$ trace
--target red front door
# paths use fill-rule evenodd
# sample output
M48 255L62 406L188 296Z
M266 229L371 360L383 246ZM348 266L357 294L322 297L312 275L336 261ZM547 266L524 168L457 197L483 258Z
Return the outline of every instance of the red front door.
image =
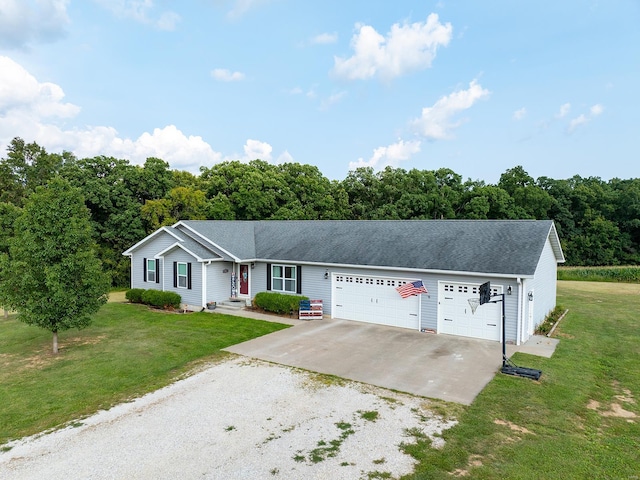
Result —
M240 284L239 291L240 295L249 295L249 265L240 265Z

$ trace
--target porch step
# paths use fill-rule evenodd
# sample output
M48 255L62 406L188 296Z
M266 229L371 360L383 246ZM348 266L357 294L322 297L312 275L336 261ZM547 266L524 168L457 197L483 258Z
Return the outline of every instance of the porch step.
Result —
M241 310L245 307L245 302L243 301L232 301L231 300L227 301L217 302L217 309L237 310Z

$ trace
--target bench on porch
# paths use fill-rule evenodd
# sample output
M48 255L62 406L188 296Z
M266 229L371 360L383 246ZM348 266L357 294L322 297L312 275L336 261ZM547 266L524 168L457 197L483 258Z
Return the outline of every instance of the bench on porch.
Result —
M323 319L323 300L302 300L299 304L299 320L304 320Z

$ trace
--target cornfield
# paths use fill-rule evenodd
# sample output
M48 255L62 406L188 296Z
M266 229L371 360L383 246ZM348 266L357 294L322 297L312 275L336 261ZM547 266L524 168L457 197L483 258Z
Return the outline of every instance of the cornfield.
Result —
M622 266L618 267L559 267L557 280L582 281L616 282L629 283L640 283L640 266Z

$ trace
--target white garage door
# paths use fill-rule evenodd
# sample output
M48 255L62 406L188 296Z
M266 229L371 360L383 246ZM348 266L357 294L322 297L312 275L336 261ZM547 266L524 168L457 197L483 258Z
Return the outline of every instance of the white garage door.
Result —
M475 297L479 299L479 285L444 282L439 282L438 333L442 333L484 339L501 341L501 312L502 307L500 303L488 303L478 307L474 315L467 299ZM492 287L492 296L501 293L501 287Z
M365 276L333 273L332 278L332 317L337 318L414 329L419 329L420 313L420 296L413 296L403 299L396 290L397 287L416 279Z

